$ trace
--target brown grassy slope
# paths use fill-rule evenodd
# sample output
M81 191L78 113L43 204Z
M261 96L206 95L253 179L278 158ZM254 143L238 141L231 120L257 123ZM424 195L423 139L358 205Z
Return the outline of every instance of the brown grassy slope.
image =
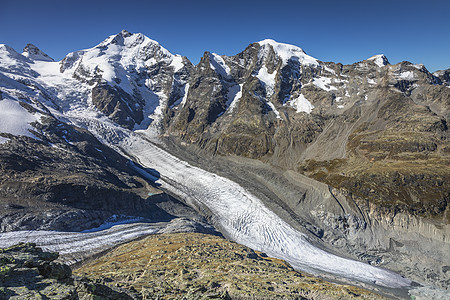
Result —
M395 211L405 211L414 215L440 220L447 224L450 220L449 208L450 196L450 185L446 184L450 179L450 146L447 122L424 107L413 103L409 99L391 95L376 113L376 118L361 122L349 136L346 145L346 157L341 159L327 160L320 161L311 159L300 164L299 171L315 179L347 192L358 200L368 201L380 207Z
M317 278L296 271L284 261L269 258L246 247L216 236L193 233L180 233L149 236L142 240L129 243L121 246L106 255L75 270L75 274L101 280L110 285L135 289L146 299L183 299L222 298L245 299L381 299L382 297L362 289L350 286L329 283Z

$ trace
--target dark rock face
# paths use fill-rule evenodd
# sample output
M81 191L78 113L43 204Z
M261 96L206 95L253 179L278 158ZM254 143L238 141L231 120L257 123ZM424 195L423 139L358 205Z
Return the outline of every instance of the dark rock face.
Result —
M57 253L44 252L33 244L21 244L5 249L0 249L0 299L89 299L95 298L106 299L118 299L122 300L135 298L132 292L123 290L119 288L111 288L99 283L90 281L84 278L73 279L71 269L66 265L53 261L59 257Z
M23 50L24 54L28 56L28 58L36 60L51 61L55 61L45 53L43 52L33 44L27 44Z
M445 69L447 70L441 70L434 73L432 74L437 77L438 77L441 82L447 84L445 85L449 85L450 83L450 69Z
M137 101L138 97L132 97L119 88L114 88L106 84L98 83L92 90L92 102L97 108L99 110L115 122L129 129L133 129L134 125L142 123L143 117L142 107L144 106L143 100Z

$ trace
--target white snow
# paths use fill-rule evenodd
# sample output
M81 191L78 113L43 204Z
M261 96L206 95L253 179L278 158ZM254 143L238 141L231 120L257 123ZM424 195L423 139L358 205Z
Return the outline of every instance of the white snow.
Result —
M89 80L99 75L112 86L117 86L132 96L137 92L145 102L144 107L144 121L135 125L135 130L143 130L152 127L148 130L159 130L159 121L162 117L163 109L168 99L161 87L161 79L152 77L144 78L137 76L137 72L145 73L144 69L161 63L171 68L176 72L180 71L184 66L183 59L180 55L173 55L154 41L141 34L130 34L126 32L121 33L110 37L103 42L92 48L71 53L61 62L51 62L35 61L25 65L28 70L36 73L36 80L41 84L57 98L62 100L58 100L62 110L72 114L80 110L84 112L86 104L92 105L90 97L92 86L87 83L74 79L74 75ZM17 54L23 60L27 59ZM188 87L185 86L186 96ZM181 85L183 80L178 80Z
M25 51L21 54L25 57L29 58L30 60L37 61L52 61L54 60L35 46L31 44L28 44L24 50Z
M367 81L369 84L373 85L377 84L375 80L371 78L368 78Z
M29 124L39 120L41 115L39 113L33 114L29 112L19 104L18 99L12 99L8 97L0 101L0 132L7 133L18 136L27 136L37 139L29 130L34 128Z
M227 96L227 104L226 102L227 109L229 113L233 112L233 111L237 106L242 96L242 90L243 84L238 84L240 85L235 85L231 87L228 91Z
M267 47L269 44L273 48L275 52L282 60L285 66L291 58L297 58L301 64L308 65L312 65L319 66L319 62L314 58L308 55L299 47L293 45L281 43L275 41L271 39L266 39L257 43L262 47Z
M331 84L331 78L325 77L320 77L316 78L313 78L313 82L312 83L319 88L324 90L327 91L337 90L337 88L333 86L329 85Z
M186 103L187 99L190 86L188 82L185 86L184 93L183 97L180 104L181 104L181 105L183 108Z
M344 108L344 105L339 105L336 107L340 109Z
M288 101L287 104L296 109L297 113L301 112L305 112L309 115L314 107L306 98L303 94L300 94L298 97Z
M183 60L182 56L178 55L174 55L172 59L172 61L170 65L174 67L174 71L177 72L183 68L184 66Z
M413 80L414 78L414 73L411 71L403 71L405 72L401 72L398 76L399 79L406 80Z
M332 69L326 66L323 66L324 70L326 70L326 71L335 75L336 75L336 72Z
M140 222L144 220L144 218L140 217L134 217L119 215L112 215L111 217L107 219L104 223L99 226L95 228L88 229L80 232L83 233L87 233L100 231L108 229L113 227L113 226L125 224L136 223Z
M412 64L412 68L413 67L420 71L424 71L426 69L424 65L422 64Z
M273 95L275 83L275 79L277 72L269 73L267 68L266 66L262 66L256 76L259 80L263 83L266 90L267 98L268 98Z
M386 57L385 55L381 54L377 55L375 55L371 57L368 59L367 60L373 61L378 67L382 67L389 64L389 62Z
M0 144L3 144L9 141L11 139L0 136Z
M275 114L277 119L281 119L280 113L279 112L276 108L272 102L268 101L267 100L267 104Z
M342 101L342 97L336 97L335 101L337 102L341 102Z
M215 53L211 53L213 54L210 54L210 67L214 70L220 75L224 77L229 77L230 71L230 69L226 64L223 58L219 55Z

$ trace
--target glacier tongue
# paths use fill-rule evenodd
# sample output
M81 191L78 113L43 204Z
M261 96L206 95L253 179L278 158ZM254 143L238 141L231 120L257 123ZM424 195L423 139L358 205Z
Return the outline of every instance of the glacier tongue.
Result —
M268 255L286 260L295 268L315 273L328 273L354 280L365 282L391 288L398 288L411 285L411 281L393 272L363 263L333 255L316 247L309 243L305 235L297 231L262 204L262 202L235 182L190 165L173 156L146 140L135 135L121 145L127 152L131 153L143 166L155 169L161 174L160 182L164 188L174 193L201 211L209 212L212 216L212 222L235 241L257 250L265 251Z

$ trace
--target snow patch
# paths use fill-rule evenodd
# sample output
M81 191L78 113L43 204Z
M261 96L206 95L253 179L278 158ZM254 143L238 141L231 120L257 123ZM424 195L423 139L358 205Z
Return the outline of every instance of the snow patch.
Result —
M297 98L290 100L287 103L292 107L296 109L297 113L301 112L305 112L309 115L314 107L306 98L303 94L300 94Z
M299 47L293 45L281 43L275 41L271 39L266 39L259 42L258 43L261 47L265 47L269 45L273 48L275 52L282 60L285 66L291 58L297 58L301 64L306 65L310 65L319 66L318 60L308 55Z
M326 71L335 75L336 75L336 72L332 69L327 66L323 66L324 70L326 70Z
M17 136L27 136L32 138L37 139L29 130L34 129L30 124L39 120L41 115L37 113L33 114L29 112L19 104L18 100L9 99L9 95L8 98L4 98L3 100L0 100L0 132L7 133Z
M181 104L181 107L184 107L186 103L188 96L188 94L190 86L188 82L185 86L184 90L184 94L180 104Z
M329 85L331 84L331 78L325 77L320 77L318 78L314 78L312 83L319 88L324 90L327 91L337 90L337 88L333 86Z
M95 228L88 229L80 232L83 233L87 233L100 231L108 229L114 226L119 225L133 223L141 222L145 219L142 217L137 217L121 215L113 215L107 219L104 223L99 226Z
M226 64L222 57L219 55L215 53L213 53L209 55L210 61L210 67L223 77L229 77L230 69Z
M425 71L426 69L424 65L422 64L413 64L412 67L413 67L420 71Z
M344 108L344 105L337 105L337 108L341 109Z
M371 57L368 59L366 60L373 61L378 67L382 67L389 64L389 62L386 56L382 54L378 54L380 55L375 55Z
M3 144L9 141L11 139L0 136L0 144Z
M368 84L375 85L377 84L375 80L371 78L368 78L367 80Z
M404 71L406 72L401 72L398 76L399 79L406 80L414 80L414 73L411 71Z
M237 106L242 96L242 92L243 84L238 84L240 85L235 85L231 87L228 91L227 95L227 99L226 106L229 113L233 112L233 111Z
M182 56L178 55L174 55L172 59L172 61L170 65L171 66L175 69L174 70L175 73L182 69L184 66L183 60ZM152 59L154 59L153 57Z
M268 100L267 104L275 114L277 119L281 119L281 117L279 111L275 108L274 104L269 101Z
M275 79L277 72L269 73L268 72L268 68L267 70L266 66L262 66L256 76L264 85L267 95L268 98L273 94L274 90L275 83Z

